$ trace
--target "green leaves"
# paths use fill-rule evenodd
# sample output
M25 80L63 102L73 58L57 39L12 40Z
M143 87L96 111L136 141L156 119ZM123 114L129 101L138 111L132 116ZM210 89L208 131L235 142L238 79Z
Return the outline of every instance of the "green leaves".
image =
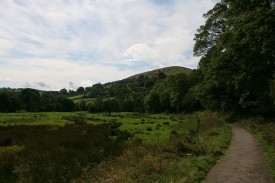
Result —
M226 107L238 108L249 111L260 111L263 105L268 106L269 110L275 107L270 105L269 89L269 82L275 69L275 23L274 2L262 0L257 1L245 0L236 1L230 0L225 0L218 4L203 16L207 19L205 25L202 25L195 36L194 56L203 56L199 64L199 68L202 72L204 76L203 82L199 86L200 99L205 107L210 106L221 109Z
M198 32L195 36L194 40L196 41L194 48L194 55L199 56L205 55L211 48L215 46L217 41L221 35L225 32L225 26L224 13L227 8L223 3L217 3L214 8L203 15L207 19L205 25L203 25L197 30Z

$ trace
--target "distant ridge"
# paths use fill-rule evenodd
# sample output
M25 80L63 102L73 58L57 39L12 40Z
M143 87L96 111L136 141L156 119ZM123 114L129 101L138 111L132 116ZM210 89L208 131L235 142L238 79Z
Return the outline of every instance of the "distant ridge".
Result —
M186 68L187 67L175 66L169 66L171 67L166 67L158 69L156 69L154 70L141 73L128 77L129 79L136 78L142 75L145 76L151 77L152 76L156 74L160 71L164 73L164 74L168 76L170 75L174 75L182 73L188 74L187 75L191 73L192 69Z

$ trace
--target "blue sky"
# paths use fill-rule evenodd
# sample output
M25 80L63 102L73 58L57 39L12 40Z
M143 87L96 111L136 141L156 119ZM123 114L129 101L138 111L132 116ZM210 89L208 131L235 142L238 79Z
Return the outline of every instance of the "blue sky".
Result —
M201 15L214 6L216 0L57 0L53 1L43 0L0 0L0 87L29 87L46 90L75 89L80 86L90 86L98 82L102 83L122 79L134 74L162 67L177 65L192 68L196 68L199 58L192 57L193 40L196 29L205 22Z

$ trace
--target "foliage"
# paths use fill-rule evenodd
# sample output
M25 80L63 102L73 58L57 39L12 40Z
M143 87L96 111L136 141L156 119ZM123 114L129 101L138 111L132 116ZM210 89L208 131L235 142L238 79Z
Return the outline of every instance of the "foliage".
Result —
M68 99L64 96L64 92L62 89L61 93L57 92L55 92L39 91L34 89L26 88L27 89L6 91L5 90L0 92L0 112L16 112L20 110L24 110L28 112L42 112L40 111L47 112L53 111L66 112L70 112L75 110L76 106L73 101L72 101Z
M198 78L195 73L190 69L179 67L168 67L136 75L122 80L104 84L98 83L86 88L80 87L75 91L68 91L64 88L59 91L41 91L29 88L16 90L10 89L2 89L3 93L2 98L4 98L0 104L2 112L15 112L19 110L25 110L29 112L61 112L82 111L88 111L92 113L108 112L110 116L112 112L117 112L121 111L126 112L147 112L151 113L166 112L176 112L178 113L188 109L189 106L192 106L189 111L197 109L197 99L195 105L187 102L184 103L183 100L187 101L184 97L190 87L194 85L190 83L192 82L196 83ZM15 105L17 100L20 105ZM155 105L157 101L159 104Z
M237 110L254 114L272 114L274 107L269 97L270 89L269 82L275 69L274 43L275 39L275 29L274 25L275 15L274 2L262 0L257 1L245 0L237 1L225 0L216 4L216 6L205 14L206 22L199 28L194 40L196 41L194 48L194 55L202 56L199 65L199 69L203 74L203 80L197 87L197 94L202 104L206 108L220 110Z
M12 93L8 92L0 92L0 112L16 112L19 108L20 110L20 102L18 98L12 95Z
M120 142L110 139L111 131L104 125L99 125L95 126L91 125L81 126L76 126L71 125L67 126L57 128L42 126L25 126L3 127L0 128L0 149L4 146L16 145L24 148L15 153L6 152L0 153L0 173L1 181L12 182L68 182L73 179L78 177L85 169L93 167L108 157L113 157L118 155L122 152L124 139L120 138Z
M273 80L271 80L270 85L270 96L273 100L274 106L275 104L275 74L273 74Z
M183 99L190 86L193 86L192 82L197 83L199 78L196 74L196 72L186 68L180 67L167 67L132 76L122 80L104 84L97 83L90 87L85 88L85 94L69 98L77 104L78 108L77 110L87 110L93 113L108 112L108 113L121 111L126 112L147 112L151 113L166 112L180 112L184 110L183 105ZM187 110L189 106L193 107L188 111L192 111L199 108L198 101L197 99L195 105L185 102L185 110ZM166 89L160 94L160 90L166 87L170 89ZM161 105L155 105L154 102L159 102Z
M40 100L40 95L38 91L33 89L27 88L25 89L24 89L20 92L19 97L21 100L27 112L33 111L31 112L37 111L38 107Z

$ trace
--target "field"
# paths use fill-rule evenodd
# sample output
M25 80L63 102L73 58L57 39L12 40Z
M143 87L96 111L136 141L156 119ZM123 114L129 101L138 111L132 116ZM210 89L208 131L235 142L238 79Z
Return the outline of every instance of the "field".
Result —
M0 176L3 182L153 182L159 181L164 182L199 182L226 148L230 140L230 130L225 126L223 117L215 113L203 112L197 114L177 115L156 114L152 115L133 113L114 113L110 115L104 113L98 114L93 114L85 112L77 112L75 113L26 113L0 114Z
M42 125L61 126L78 123L78 121L87 124L95 124L93 125L102 124L116 122L122 125L118 128L121 130L126 130L145 141L151 142L157 140L164 139L168 138L172 131L175 133L188 133L189 130L195 130L196 126L196 119L191 115L169 115L157 114L149 115L133 113L114 113L110 116L106 113L97 114L93 114L86 112L75 112L71 113L61 112L54 112L50 113L2 113L0 116L0 126L32 125Z
M84 95L76 95L78 96L69 97L67 98L73 101L74 103L79 104L82 102L85 102L86 104L86 105L94 103L95 98L94 100L94 98L85 98Z

